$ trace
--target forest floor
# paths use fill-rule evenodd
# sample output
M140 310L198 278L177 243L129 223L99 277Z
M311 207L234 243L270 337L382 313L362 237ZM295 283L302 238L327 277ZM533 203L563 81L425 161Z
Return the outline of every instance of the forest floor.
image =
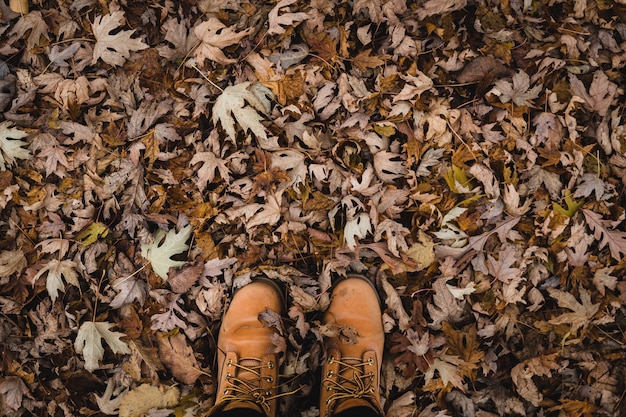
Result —
M387 416L537 416L626 416L626 118L625 112L626 10L625 0L309 0L59 1L35 0L25 15L14 14L3 4L0 39L0 409L5 416L202 416L215 399L216 332L233 291L260 276L282 282L290 296L285 311L262 314L261 319L281 334L274 341L281 359L282 391L300 390L282 399L280 415L317 417L323 336L356 337L348 328L329 328L320 323L335 279L356 272L376 282L383 301L386 340L381 389Z

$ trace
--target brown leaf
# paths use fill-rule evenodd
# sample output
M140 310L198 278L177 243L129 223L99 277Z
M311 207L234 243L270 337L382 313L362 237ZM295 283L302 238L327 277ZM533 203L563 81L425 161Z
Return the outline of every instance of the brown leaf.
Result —
M384 61L377 56L371 56L372 49L362 50L353 60L353 62L361 71L365 72L369 68L375 68L384 65Z
M179 269L172 270L168 278L168 282L173 292L180 294L187 292L195 283L200 277L204 268L204 263L202 257L197 257L192 264L187 265Z
M192 349L187 343L186 337L181 333L176 332L172 335L162 333L158 335L159 356L164 365L172 374L175 378L185 384L193 385L203 372L201 371Z
M514 72L500 61L490 56L482 56L476 58L467 64L465 66L462 71L458 74L456 78L459 83L473 83L481 81L486 78L495 79L513 75Z

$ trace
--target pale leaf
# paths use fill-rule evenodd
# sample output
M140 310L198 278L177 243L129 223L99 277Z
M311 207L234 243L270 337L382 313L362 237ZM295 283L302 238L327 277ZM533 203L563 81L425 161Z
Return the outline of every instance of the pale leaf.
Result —
M517 106L532 106L531 100L537 98L542 89L542 84L530 88L530 78L528 74L521 70L519 70L512 78L512 82L501 80L496 81L495 86L492 92L497 95L502 103L512 102Z
M115 280L110 286L118 292L109 305L112 308L118 308L136 301L142 306L148 294L148 286L146 282L135 275L134 276L122 277Z
M553 288L548 288L548 292L552 298L556 299L559 306L571 310L571 312L562 314L550 320L549 323L554 324L571 324L571 333L575 333L580 328L587 327L591 322L593 318L599 309L600 303L596 304L592 304L590 295L585 288L579 288L581 302L580 304L572 294Z
M408 171L406 167L404 158L399 154L386 151L380 151L374 155L374 166L377 176L384 182L391 182L400 177L404 176Z
M602 219L601 215L588 209L582 209L585 219L587 224L594 233L595 240L600 240L599 249L603 249L608 243L611 255L614 259L620 261L621 259L621 255L626 255L626 232L608 229L608 222Z
M614 267L604 267L606 268L601 268L595 271L593 279L593 283L600 293L604 296L607 288L612 291L616 289L618 278L610 274L614 271Z
M463 384L463 379L459 371L460 367L469 363L458 357L445 354L442 354L435 358L433 362L425 373L425 382L427 383L435 377L435 373L437 371L445 387L449 384L464 392L465 388Z
M276 34L280 35L286 32L286 29L281 26L286 26L295 27L294 24L309 19L309 14L302 12L297 12L295 13L291 12L287 6L297 2L299 0L280 0L268 14L269 30L265 33L268 35Z
M28 159L32 157L29 151L23 148L28 144L20 139L27 137L29 134L11 126L13 122L5 121L0 124L0 171L5 171L7 165L11 166L15 164L17 159Z
M62 278L68 283L78 287L79 285L77 272L75 270L77 263L71 260L66 260L60 261L56 259L52 259L36 274L33 280L36 280L47 272L46 288L53 302L55 301L58 296L58 291L65 288Z
M221 180L228 184L230 181L230 172L224 160L217 157L211 150L206 152L199 152L194 155L189 164L192 166L200 162L202 163L198 171L198 179L197 184L198 188L201 192L205 190L208 183L212 183L216 176L216 171L219 175Z
M374 236L374 241L380 241L385 236L389 250L395 257L400 257L400 249L404 252L408 252L408 246L404 237L404 235L408 235L410 231L399 223L390 219L386 219L377 225Z
M215 17L211 17L209 20L198 25L194 29L194 33L197 38L201 40L201 43L195 51L195 56L200 65L205 59L209 59L223 65L225 65L237 62L237 59L227 58L223 51L227 47L231 45L237 44L246 36L254 31L254 27L250 27L240 32L235 31L235 26L228 27Z
M154 408L163 408L175 406L179 402L180 392L176 386L169 386L161 385L155 386L148 384L142 384L125 394L120 404L119 411L119 417L139 417L144 415Z
M360 213L350 220L346 222L344 229L344 240L349 249L354 249L356 245L355 237L361 239L365 238L372 228L370 216L365 213Z
M141 255L145 258L150 261L153 271L164 280L167 280L170 267L178 267L184 265L185 261L180 261L172 260L170 257L188 251L188 246L187 241L191 235L192 231L192 225L187 225L178 232L171 230L167 232L160 229L155 233L153 243L141 244Z
M236 85L227 87L217 99L213 107L213 112L212 121L216 126L219 121L229 137L234 141L236 140L235 120L244 131L249 130L259 138L263 139L267 139L267 134L264 127L261 123L262 118L257 111L267 114L270 110L270 104L266 97L272 94L269 90L258 87L251 88L251 82L245 82Z
M114 353L129 354L130 350L127 344L119 339L125 334L118 332L113 332L109 329L116 324L107 322L97 322L87 321L82 324L78 331L74 345L76 352L83 355L85 362L85 369L91 372L99 367L99 361L103 360L104 350L101 339L103 338Z
M138 51L148 48L148 45L138 39L132 37L134 31L130 30L124 30L118 31L124 20L124 11L117 11L110 14L97 16L92 25L93 34L96 39L96 43L94 47L92 64L95 64L98 58L109 64L115 66L121 66L130 56L131 51Z

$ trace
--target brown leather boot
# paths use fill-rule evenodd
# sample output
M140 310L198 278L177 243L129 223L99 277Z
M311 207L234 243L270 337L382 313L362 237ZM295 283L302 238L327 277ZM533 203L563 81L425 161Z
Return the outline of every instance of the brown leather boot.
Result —
M369 407L380 415L384 414L381 405L379 383L384 342L384 334L381 309L377 294L372 284L363 277L350 277L336 284L331 294L331 303L324 317L325 324L331 326L336 325L357 334L356 341L338 337L326 338L324 342L326 356L322 369L322 384L320 398L320 417L328 417L354 407Z
M220 411L242 408L252 409L261 412L268 417L276 417L278 391L277 393L278 373L277 353L273 353L274 346L271 341L271 336L276 330L265 326L257 317L268 308L276 312L281 312L283 307L279 290L270 283L263 281L254 281L236 292L222 322L218 337L218 386L216 402L209 415L213 415Z

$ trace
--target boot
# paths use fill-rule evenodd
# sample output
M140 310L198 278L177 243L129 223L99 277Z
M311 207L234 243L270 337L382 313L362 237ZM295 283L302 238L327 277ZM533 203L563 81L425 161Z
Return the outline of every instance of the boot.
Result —
M330 305L324 317L325 325L350 326L357 334L356 340L343 340L338 337L325 338L325 357L322 368L322 384L320 398L320 417L329 417L354 407L367 407L382 416L384 413L381 406L379 385L382 355L384 346L384 334L381 309L378 296L372 284L363 277L350 277L336 284L332 292Z
M271 341L271 335L277 333L275 329L266 327L257 317L267 308L280 313L283 307L280 292L271 282L256 281L247 285L236 292L222 322L218 337L218 386L216 404L209 413L210 417L222 411L245 408L260 412L267 417L276 417L278 391L277 393L278 373L277 353L273 353L274 346Z

